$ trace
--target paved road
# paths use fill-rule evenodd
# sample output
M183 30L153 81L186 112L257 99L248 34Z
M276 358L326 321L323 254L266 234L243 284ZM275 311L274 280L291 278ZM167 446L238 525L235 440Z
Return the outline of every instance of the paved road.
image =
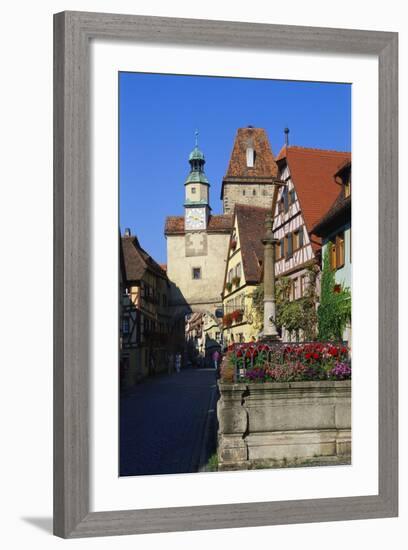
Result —
M213 434L216 415L213 409L214 401L213 397L216 390L216 381L214 369L187 369L169 376L163 375L148 379L135 387L129 394L121 398L120 411L120 476L133 475L184 473L198 471L200 459L204 443L206 428L210 422L210 429ZM209 447L205 452L212 452Z

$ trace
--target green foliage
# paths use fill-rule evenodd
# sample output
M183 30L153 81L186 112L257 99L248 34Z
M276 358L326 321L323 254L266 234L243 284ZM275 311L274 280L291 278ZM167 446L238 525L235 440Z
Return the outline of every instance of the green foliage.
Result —
M312 340L316 339L317 314L316 309L317 298L316 293L316 278L318 270L317 266L313 265L307 269L307 277L308 283L302 298L295 300L289 299L292 280L288 277L282 277L277 280L276 285L276 323L279 328L284 327L289 331L295 333L297 339L301 331L305 340ZM253 292L252 297L258 323L262 326L264 306L263 302L264 296L264 289L263 284L257 287Z
M324 340L342 340L344 330L351 319L351 293L349 288L336 284L335 280L335 276L330 266L328 249L326 248L323 260L323 267L321 283L321 299L317 314L318 318L318 329L319 339Z

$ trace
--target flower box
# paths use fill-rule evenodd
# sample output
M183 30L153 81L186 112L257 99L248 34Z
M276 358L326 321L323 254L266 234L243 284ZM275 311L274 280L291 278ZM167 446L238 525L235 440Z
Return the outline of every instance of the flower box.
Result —
M239 286L240 282L240 277L236 276L232 278L232 284L235 286Z
M232 319L234 322L238 323L242 321L243 317L243 311L239 309L235 310L231 313Z

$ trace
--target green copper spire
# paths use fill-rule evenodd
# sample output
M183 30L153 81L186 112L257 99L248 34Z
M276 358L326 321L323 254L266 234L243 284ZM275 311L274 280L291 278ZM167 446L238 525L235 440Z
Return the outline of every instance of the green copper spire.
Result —
M190 169L190 173L185 183L202 183L209 184L204 172L205 159L204 155L198 146L198 137L199 133L197 129L195 132L195 146L189 156Z

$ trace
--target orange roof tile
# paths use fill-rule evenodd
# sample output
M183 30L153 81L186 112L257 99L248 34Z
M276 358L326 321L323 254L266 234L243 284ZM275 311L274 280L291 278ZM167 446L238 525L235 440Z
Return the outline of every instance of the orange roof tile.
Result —
M224 179L233 178L271 178L277 176L277 167L271 147L265 130L261 128L245 127L247 128L238 128L226 175ZM248 167L246 159L246 151L248 147L252 147L255 152L255 161L253 167Z
M277 159L280 169L284 163L288 164L292 181L294 185L304 220L310 234L313 227L329 210L339 194L339 185L335 181L335 175L343 163L351 161L351 153L336 151L289 146L282 148Z

